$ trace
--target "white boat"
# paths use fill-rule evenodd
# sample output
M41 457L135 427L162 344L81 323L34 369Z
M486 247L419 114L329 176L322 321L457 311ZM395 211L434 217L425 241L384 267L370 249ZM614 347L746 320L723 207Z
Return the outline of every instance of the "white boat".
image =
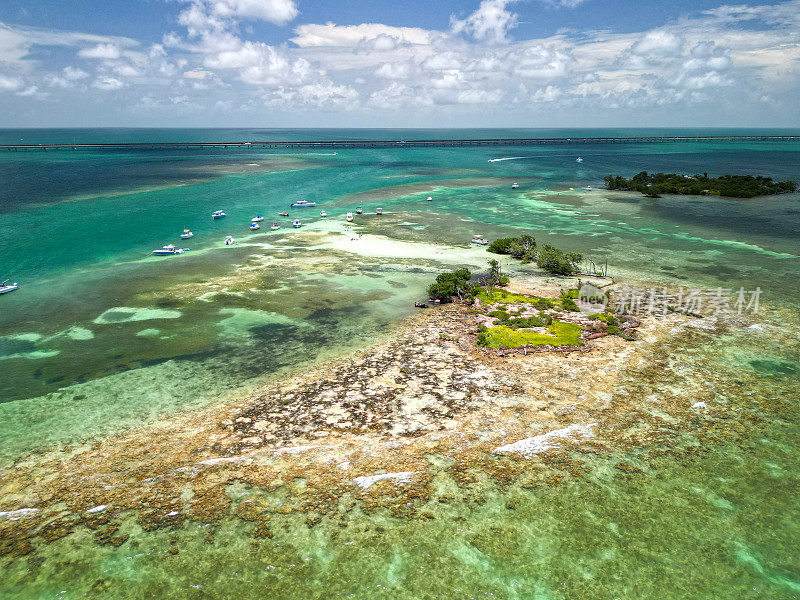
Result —
M224 244L227 245L231 245L235 244L235 242L234 238L230 235L227 235Z
M0 283L0 294L10 293L20 288L17 282L12 283L8 283L8 281L4 281Z
M376 215L382 215L382 208L378 207L376 210Z
M276 230L280 228L280 226L277 222L273 222L273 223L270 228L272 231Z
M360 215L364 212L363 211L362 207L357 207L356 212L356 214Z
M280 216L289 216L289 213L286 211L284 211L279 213Z
M353 213L352 212L348 212L346 215L346 219L348 222L352 222L354 219Z
M581 163L583 162L582 156L581 158L580 156L576 158L576 162Z
M513 189L517 189L519 188L519 184L515 182L514 182L511 187Z
M186 249L181 248L177 248L172 244L164 246L160 249L152 251L154 255L162 256L171 255L182 254Z
M258 223L264 221L264 217L260 214L251 219L252 224L253 223Z
M225 212L221 210L219 210L212 213L212 219L218 219L223 218L227 216Z
M300 200L290 205L294 208L299 207L314 207L316 206L316 202L309 202L305 200Z
M250 230L254 231L260 229L260 225L256 222L251 222L249 226Z
M433 199L430 195L429 197L428 195L427 200L429 202L433 201Z
M587 185L584 189L588 191L591 191L592 189L593 188L589 185Z
M292 222L293 227L296 228L300 228L302 225L300 219L294 219Z
M488 245L489 241L482 236L483 235L475 234L472 238L471 242L480 245Z
M189 229L184 229L184 231L180 236L181 239L189 239L195 236L194 235Z
M320 212L320 216L323 217L327 217L327 212L323 210L323 211Z

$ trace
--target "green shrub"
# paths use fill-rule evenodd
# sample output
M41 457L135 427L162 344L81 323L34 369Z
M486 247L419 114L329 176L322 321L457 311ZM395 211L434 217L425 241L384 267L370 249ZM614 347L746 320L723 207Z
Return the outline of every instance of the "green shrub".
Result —
M436 282L430 285L427 290L429 297L439 299L441 303L451 302L453 297L458 297L461 301L473 294L474 284L470 283L471 273L468 269L462 268L452 272L447 272L439 274L436 278Z
M618 319L614 315L606 313L597 314L596 318L610 326L614 326L618 325Z
M545 298L536 298L532 303L534 307L540 310L546 310L554 308L555 304L553 300Z
M503 310L495 310L488 313L488 316L496 318L504 321L509 319L510 317L509 313Z
M498 254L509 255L524 261L527 256L528 262L532 260L536 246L535 237L528 235L523 235L520 237L502 238L492 241L488 246L487 251Z
M544 245L537 255L537 266L552 274L568 276L578 273L578 265L583 258L581 254L571 252L567 253L550 245Z
M562 293L560 299L561 307L565 310L572 312L579 312L580 310L575 301L570 294L569 291Z
M510 254L511 247L519 238L500 238L491 242L487 248L487 251L492 253L505 255Z

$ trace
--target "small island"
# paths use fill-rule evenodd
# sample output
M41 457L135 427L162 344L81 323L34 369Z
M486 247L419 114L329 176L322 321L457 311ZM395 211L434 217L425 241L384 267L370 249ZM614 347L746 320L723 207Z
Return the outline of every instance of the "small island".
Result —
M610 306L599 313L584 315L576 302L579 296L580 280L577 288L562 290L557 299L504 290L510 281L509 276L501 271L499 263L495 260L489 260L489 272L473 280L471 271L465 268L439 274L428 288L429 299L441 304L456 302L472 307L471 314L477 320L475 343L478 347L504 352L569 351L584 348L587 341L614 334L628 341L634 339L634 328L639 326L638 320L626 315L615 315Z
M718 177L709 177L707 173L688 175L657 173L651 174L645 170L628 179L621 176L609 175L604 178L608 190L631 191L638 191L649 197L658 197L663 194L694 195L714 195L738 198L752 198L757 196L772 195L795 192L797 188L796 182L790 181L775 182L771 177L743 175L725 175Z

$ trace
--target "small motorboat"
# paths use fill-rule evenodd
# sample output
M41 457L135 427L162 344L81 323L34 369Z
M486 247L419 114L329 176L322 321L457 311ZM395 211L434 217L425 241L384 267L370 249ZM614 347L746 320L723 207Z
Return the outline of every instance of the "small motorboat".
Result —
M284 211L279 213L280 216L289 216L289 213L286 211Z
M12 292L18 290L20 286L15 282L10 284L7 279L6 281L0 282L0 294L4 294Z
M360 215L364 212L363 211L362 207L358 206L356 210L356 214Z
M251 222L249 226L250 231L254 231L260 229L260 227L259 223L255 222Z
M292 222L292 226L295 228L300 228L302 225L300 219L294 219Z
M264 218L261 214L257 215L253 218L251 220L252 223L258 223L264 221Z
M168 245L164 246L160 249L154 250L153 253L154 255L163 256L181 254L187 249L180 248L176 248L172 243Z
M382 209L383 208L378 207L376 210L376 215L381 215L383 214Z
M231 245L235 244L235 242L234 238L230 235L229 235L227 236L226 236L224 244L227 245Z
M310 207L314 207L316 206L316 202L311 202L304 200L300 200L290 205L294 208Z
M515 182L513 182L511 188L513 189L517 189L519 188L519 184Z
M587 185L584 189L588 191L591 191L592 189L593 188L589 185Z
M428 196L426 200L429 202L433 201L433 198L430 196Z
M576 158L576 162L578 163L582 163L583 161L582 156L581 158L580 156Z
M475 234L472 238L471 242L478 245L488 245L489 243L490 242L481 235Z
M273 223L270 228L272 231L276 230L280 228L280 226L277 222L273 222Z
M219 210L212 213L212 219L219 219L223 218L227 216L225 212L221 210Z
M352 212L348 212L346 215L346 219L348 222L352 222L354 219L353 213Z
M180 236L181 239L189 239L195 236L194 235L190 230L191 229L184 229L183 233Z
M321 211L320 212L320 216L323 217L327 217L327 212L323 210Z

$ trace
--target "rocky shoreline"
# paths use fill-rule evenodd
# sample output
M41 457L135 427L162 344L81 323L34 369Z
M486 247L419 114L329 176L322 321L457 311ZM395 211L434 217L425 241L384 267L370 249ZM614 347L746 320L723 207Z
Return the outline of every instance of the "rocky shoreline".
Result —
M636 342L610 336L587 340L582 352L495 353L475 347L479 315L468 307L454 304L423 311L406 319L392 340L345 360L324 365L305 377L277 381L240 402L178 417L159 425L60 451L28 456L0 474L0 555L9 560L70 536L91 533L96 543L119 546L142 531L179 530L192 523L207 526L209 542L222 522L244 521L254 540L278 537L288 518L301 517L309 528L325 521L346 528L357 515L384 514L396 518L431 518L430 505L458 502L467 508L481 503L487 485L502 489L558 485L606 464L622 477L642 475L664 454L689 457L703 452L703 444L741 433L754 418L748 411L732 417L717 397L742 383L718 380L710 392L707 383L713 374L680 375L681 393L674 392L676 374L671 353L677 348L703 348L722 327L745 327L746 323L704 319L699 325L682 314L642 321ZM174 541L169 553L179 552Z

